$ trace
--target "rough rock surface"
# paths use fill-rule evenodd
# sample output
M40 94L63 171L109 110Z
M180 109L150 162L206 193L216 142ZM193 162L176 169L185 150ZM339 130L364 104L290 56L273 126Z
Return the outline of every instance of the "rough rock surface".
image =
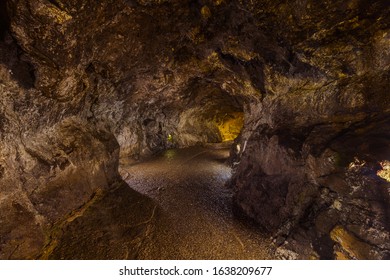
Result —
M119 157L143 157L170 147L178 147L223 140L218 126L225 116L243 112L245 116L244 128L231 151L235 172L230 185L236 189L235 204L274 236L282 258L390 258L389 183L386 176L379 176L389 160L390 100L388 89L390 82L390 9L386 1L336 0L319 2L312 0L277 1L259 0L147 0L68 1L58 0L7 0L0 3L0 258L37 258L51 241L50 236L55 227L97 195L122 183L117 171Z
M265 65L264 70L264 83L265 93L261 102L251 106L251 113L238 144L247 148L237 155L238 164L232 183L237 189L236 202L241 209L260 223L265 229L274 233L281 258L331 258L366 259L389 258L390 236L389 182L377 176L381 166L390 155L389 144L390 128L389 115L390 101L388 92L390 57L390 36L388 27L389 7L379 0L365 5L363 1L332 1L322 5L311 1L292 1L284 5L268 5L261 7L280 24L281 39L291 52L284 62L291 65ZM260 12L260 6L254 5L250 11Z

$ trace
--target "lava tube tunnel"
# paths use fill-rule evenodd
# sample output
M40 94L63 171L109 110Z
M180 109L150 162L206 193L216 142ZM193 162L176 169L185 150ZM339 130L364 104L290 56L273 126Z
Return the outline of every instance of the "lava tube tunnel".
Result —
M303 0L158 0L2 0L0 6L0 259L135 259L140 260L191 259L390 259L390 8L388 1L334 0L325 1Z

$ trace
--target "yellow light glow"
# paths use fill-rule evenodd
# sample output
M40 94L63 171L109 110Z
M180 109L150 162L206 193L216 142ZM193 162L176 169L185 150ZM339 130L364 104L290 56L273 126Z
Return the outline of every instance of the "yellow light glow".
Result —
M378 176L384 179L389 182L390 182L390 161L384 160L386 161L380 162L381 167L382 165L382 170L379 170L377 173Z
M217 124L219 130L221 135L222 139L223 142L230 141L234 140L240 133L242 129L244 121L244 114L241 112L235 112L227 114L221 118Z

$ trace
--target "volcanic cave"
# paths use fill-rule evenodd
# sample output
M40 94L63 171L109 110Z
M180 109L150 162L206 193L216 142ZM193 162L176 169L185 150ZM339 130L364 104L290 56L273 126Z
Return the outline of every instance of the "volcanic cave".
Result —
M390 259L390 6L387 0L289 0L1 0L0 8L0 259Z

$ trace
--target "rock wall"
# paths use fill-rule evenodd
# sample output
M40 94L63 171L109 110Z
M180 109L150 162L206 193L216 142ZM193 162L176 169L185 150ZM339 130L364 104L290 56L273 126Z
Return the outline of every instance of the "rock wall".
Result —
M1 3L0 84L2 95L0 99L0 191L0 258L37 258L46 250L54 226L103 190L111 189L120 179L117 171L118 157L143 157L164 149L222 140L217 123L223 115L244 112L244 128L233 148L234 175L230 185L237 189L235 202L239 209L259 222L264 229L273 232L280 256L290 258L389 258L389 187L386 175L389 157L389 73L390 57L389 8L386 1L334 0L320 3L312 0L277 1L216 0L116 1L8 0Z
M236 166L234 178L231 183L237 190L235 201L241 210L256 220L265 230L274 233L277 252L281 258L311 258L366 259L389 258L389 213L389 181L377 176L389 155L389 115L390 101L387 87L389 83L390 47L389 26L384 19L389 18L389 9L380 0L368 3L361 1L330 1L321 4L313 1L290 1L279 5L274 4L252 5L251 12L265 14L274 20L280 40L291 52L281 64L264 66L264 79L265 95L261 102L251 105L251 113L238 144L241 150L235 149Z
M4 42L0 43L0 86L2 94L1 103L0 150L0 190L1 194L0 213L0 258L36 258L41 250L50 240L50 227L76 209L83 206L95 193L112 187L113 183L119 180L118 167L119 146L114 136L106 130L76 115L61 117L62 112L68 109L65 105L46 98L32 86L34 78L30 73L31 65L18 58L18 48L10 36L6 35Z

